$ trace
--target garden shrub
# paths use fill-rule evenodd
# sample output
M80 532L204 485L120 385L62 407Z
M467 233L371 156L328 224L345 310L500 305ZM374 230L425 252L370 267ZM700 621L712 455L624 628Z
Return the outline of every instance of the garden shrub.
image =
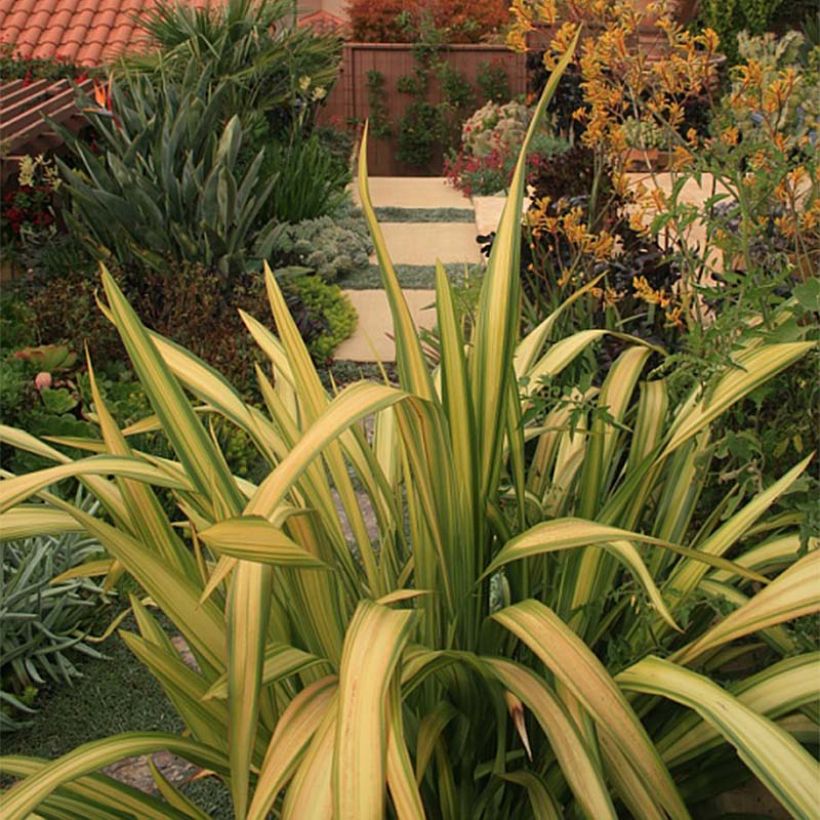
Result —
M724 52L733 64L741 58L738 47L738 36L745 32L754 36L762 34L770 30L770 25L777 16L781 6L788 6L791 0L748 0L703 0L699 5L698 23L715 31L720 38Z
M238 157L245 136L238 116L227 111L229 86L224 83L211 92L209 71L198 74L191 70L179 84L169 80L159 84L151 77L126 75L114 85L109 102L111 109L87 115L102 151L96 151L84 141L61 129L74 157L72 164L59 160L70 207L64 211L66 222L96 255L125 265L137 259L156 269L166 256L217 267L226 275L250 269L269 255L276 227L272 218L262 221L262 209L277 180L260 174L265 151L260 151L239 176Z
M241 116L246 127L261 115L262 128L258 133L259 144L254 144L254 153L271 140L286 137L294 127L311 121L313 111L335 84L341 53L341 40L334 35L318 34L312 27L291 26L292 4L278 0L230 0L205 9L163 0L154 6L144 25L157 47L156 51L127 57L128 68L146 74L155 81L182 80L191 69L210 77L211 91L222 85L227 86L228 112Z
M264 208L264 213L274 217L280 222L295 223L314 219L334 213L347 197L346 187L351 178L349 164L340 162L333 154L319 134L315 133L309 136L297 135L290 144L271 144L260 169L262 176L276 179Z
M396 331L398 387L380 382L355 383L341 392L323 390L273 274L265 271L279 338L250 325L276 376L258 372L266 409L245 406L234 388L190 354L150 338L111 275L101 272L107 305L176 455L172 467L133 453L111 465L122 494L140 514L108 526L68 504L57 505L48 516L95 533L185 637L197 668L184 667L155 615L134 596L136 628L122 638L171 695L188 731L119 735L77 750L41 774L14 757L0 760L3 772L23 779L3 796L11 820L48 811L76 781L107 809L164 817L165 797L140 794L86 774L131 755L171 750L228 784L235 815L260 820L282 805L284 816L388 817L689 816L704 800L736 780L756 776L794 817L812 815L816 759L801 743L815 740L816 721L800 711L816 701L816 658L794 621L820 610L815 581L820 552L799 547L800 518L778 516L778 502L808 470L806 458L742 506L714 510L702 504L710 435L719 417L811 351L812 343L779 341L776 334L739 342L731 362L679 403L648 369L652 349L632 338L598 388L572 378L573 360L605 333L602 328L550 339L557 314L519 341L519 220L526 181L520 161L468 338L460 333L447 276L438 274L436 307L441 333L441 368L430 368L384 245L378 247ZM270 471L257 487L236 481L208 427L188 406L187 390L250 437ZM1 482L2 500L11 512L54 477L46 473ZM175 528L153 500L154 486L174 494L188 526ZM96 458L70 467L111 505ZM107 453L123 450L120 439L100 400L97 413ZM363 168L362 202L378 237ZM28 518L31 535L47 522Z
M328 283L318 276L298 276L289 283L296 297L292 312L295 321L307 343L311 355L316 362L321 363L330 359L333 352L340 343L351 336L356 327L357 315L348 297L344 295L339 287ZM303 325L307 322L310 327L308 332L303 331ZM288 288L285 291L287 297Z
M476 4L469 0L352 0L348 6L354 40L362 42L417 42L423 29L431 24L442 32L444 41L450 43L472 43L479 42L497 33L509 21L507 3L502 0L490 0Z
M58 193L62 183L56 166L52 160L40 155L36 157L21 156L16 183L7 184L0 200L0 245L3 259L17 262L26 249L31 252L35 248L51 245L63 226L59 214Z
M304 266L329 282L367 269L372 248L366 225L359 215L348 209L333 217L326 216L286 226L279 232L272 250L274 257L287 265Z
M492 195L506 190L512 177L517 153L524 139L531 112L523 103L513 101L501 104L490 101L465 121L461 130L461 147L459 151L451 150L445 161L445 174L455 186L467 195ZM546 126L535 135L528 161L530 167L534 169L554 156L562 154L568 147L566 141L553 135Z
M135 264L121 267L114 272L121 286L141 311L152 329L195 351L213 366L219 368L246 391L253 393L253 363L257 360L238 313L240 308L257 317L268 315L267 299L260 273L254 270L227 279L218 271L204 265L168 259L160 270ZM98 289L92 277L84 270L47 279L27 278L16 284L16 303L26 302L31 310L30 328L33 338L54 343L63 341L71 350L82 351L87 346L93 359L103 371L121 371L127 356L110 323L100 314L95 301ZM306 342L323 359L329 346L326 337L328 325L332 327L331 336L340 340L341 328L334 326L331 308L328 316L304 306L298 287L289 288L289 297L294 313L310 318L303 325ZM291 263L278 253L275 257L283 267ZM322 263L331 266L334 260L329 257ZM32 381L36 372L29 371L28 376Z
M25 80L30 82L41 79L55 81L63 79L80 80L96 71L83 66L77 66L65 61L57 59L21 59L16 52L13 43L0 43L0 82L9 82L15 80Z

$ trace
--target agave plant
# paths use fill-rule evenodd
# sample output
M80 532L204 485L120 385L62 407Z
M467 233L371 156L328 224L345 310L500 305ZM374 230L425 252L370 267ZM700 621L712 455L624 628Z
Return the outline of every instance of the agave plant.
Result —
M134 450L95 393L100 440L87 445L94 453L75 462L22 431L2 429L2 440L55 460L55 467L0 482L0 522L35 532L47 526L33 496L50 505L48 528L82 526L104 544L114 565L130 573L185 638L198 664L189 669L147 607L132 600L139 634L123 633L125 642L160 682L189 729L184 737L155 732L126 734L90 743L53 762L20 756L0 758L0 771L23 778L3 795L5 817L72 815L202 817L186 796L162 780L163 800L136 793L95 772L122 757L168 749L226 781L238 818L615 817L627 810L639 818L682 817L708 793L709 777L691 777L704 761L726 781L739 768L756 776L795 816L812 816L818 766L800 742L815 733L817 654L802 654L784 623L820 609L817 550L801 553L795 520L763 517L806 467L802 463L744 507L696 516L700 456L712 424L728 407L808 351L808 344L755 341L711 388L670 409L663 381L640 380L651 349L636 340L614 364L596 399L608 412L573 426L556 414L536 427L521 422L544 374L556 374L604 332L592 329L549 344L554 315L519 342L518 222L523 191L525 145L491 257L473 333L463 339L443 267L436 278L441 364L431 371L425 359L369 199L363 145L359 182L395 324L399 385L359 382L331 395L323 388L270 270L265 278L278 337L251 315L242 318L271 363L271 372L256 370L266 410L249 407L220 375L186 351L144 328L105 269L102 274L109 316L118 329L177 460L164 460ZM272 469L258 486L232 475L202 416L219 414L248 433ZM103 522L48 493L49 484L75 476L100 499L111 519ZM729 687L712 680L764 641L774 661ZM155 493L172 492L185 521L171 523ZM553 74L533 123L537 123L569 57ZM605 652L614 635L626 646L617 662ZM192 411L186 391L202 404Z

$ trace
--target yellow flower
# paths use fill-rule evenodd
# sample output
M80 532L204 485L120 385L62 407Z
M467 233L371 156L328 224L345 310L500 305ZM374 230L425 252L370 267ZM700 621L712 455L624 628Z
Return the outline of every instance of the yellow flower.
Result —
M18 181L20 186L33 186L35 173L38 162L29 155L24 155L19 162L19 168Z
M653 289L644 276L635 276L631 282L637 298L649 304L659 304L661 300L661 294L657 291Z
M621 300L624 294L608 286L604 289L603 300L605 307L611 307Z
M733 126L727 129L720 135L721 142L728 146L737 146L739 139L739 127Z

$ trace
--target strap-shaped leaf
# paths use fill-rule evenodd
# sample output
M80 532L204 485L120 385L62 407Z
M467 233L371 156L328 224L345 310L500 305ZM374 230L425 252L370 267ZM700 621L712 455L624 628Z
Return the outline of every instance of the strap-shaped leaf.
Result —
M5 512L12 507L36 494L41 490L66 478L72 477L115 474L115 475L180 490L190 490L190 486L156 467L136 458L98 455L76 461L6 479L0 483L0 512Z
M589 818L616 818L616 814L600 769L594 757L562 703L548 685L527 668L507 661L488 658L484 660L497 676L500 682L521 700L534 715L549 740L551 748L559 762L562 772L582 809Z
M199 535L202 540L218 552L242 560L289 567L326 567L324 563L291 539L281 529L260 516L246 516L222 521L203 531Z
M60 786L92 773L123 758L163 751L169 751L203 767L227 774L227 760L223 755L202 744L165 733L127 733L84 744L55 761L51 762L11 788L3 796L3 813L5 820L23 820L50 794Z
M811 817L817 813L817 787L820 770L815 760L788 734L771 721L755 712L704 676L656 657L647 657L619 675L617 681L622 688L665 697L693 709L717 729L737 750L740 757L763 784L794 817Z
M670 775L638 718L606 670L583 641L546 606L534 600L528 600L500 611L491 617L525 643L577 699L594 720L599 731L607 734L626 756L637 777L642 779L651 791L658 806L664 808L673 818L688 818L688 813Z
M359 605L348 627L342 654L339 689L339 713L336 733L333 769L333 792L334 816L340 820L377 820L382 817L385 790L389 708L388 695L390 684L413 623L413 613L405 610L394 610L363 600Z
M236 816L245 818L249 798L248 794L261 697L261 682L272 589L272 567L261 564L240 560L231 578L227 606L228 642L228 744L231 772L230 785Z
M90 810L110 810L110 817L121 817L124 811L135 817L163 816L173 820L186 820L187 815L136 789L104 775L91 774L76 779L57 787L45 801L46 806L53 798L66 797L77 802L73 805L81 807L82 815L88 817ZM50 764L50 761L34 757L16 755L0 756L0 775L26 778L37 773Z
M337 680L333 675L316 681L294 697L278 721L260 770L252 802L248 811L247 820L264 820L268 815L279 792L295 771L307 746L322 723L337 691Z
M705 652L742 637L780 623L820 611L820 585L817 580L820 572L820 549L807 554L741 607L723 618L693 643L676 653L672 658L679 664L689 664Z

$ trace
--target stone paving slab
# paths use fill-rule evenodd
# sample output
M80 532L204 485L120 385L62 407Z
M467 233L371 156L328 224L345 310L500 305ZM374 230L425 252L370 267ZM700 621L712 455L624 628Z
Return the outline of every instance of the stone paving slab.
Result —
M392 338L393 324L385 290L344 290L357 312L358 316L358 324L354 335L342 343L335 351L334 358L341 360L350 360L360 362L391 362L395 360L395 346ZM435 324L435 292L431 290L411 290L404 292L413 320L419 328L431 329Z
M476 233L482 235L486 235L496 231L506 202L506 196L475 196L472 200L475 213ZM522 203L522 215L529 208L529 200L525 199Z
M480 248L476 241L476 229L474 223L400 223L383 223L381 226L393 263L408 265L432 265L438 260L445 264L454 263L479 263L481 259ZM376 263L375 254L370 261Z
M457 208L468 209L472 207L469 199L441 177L370 177L370 191L374 207L429 208ZM354 199L359 205L358 187L355 181L351 186Z

